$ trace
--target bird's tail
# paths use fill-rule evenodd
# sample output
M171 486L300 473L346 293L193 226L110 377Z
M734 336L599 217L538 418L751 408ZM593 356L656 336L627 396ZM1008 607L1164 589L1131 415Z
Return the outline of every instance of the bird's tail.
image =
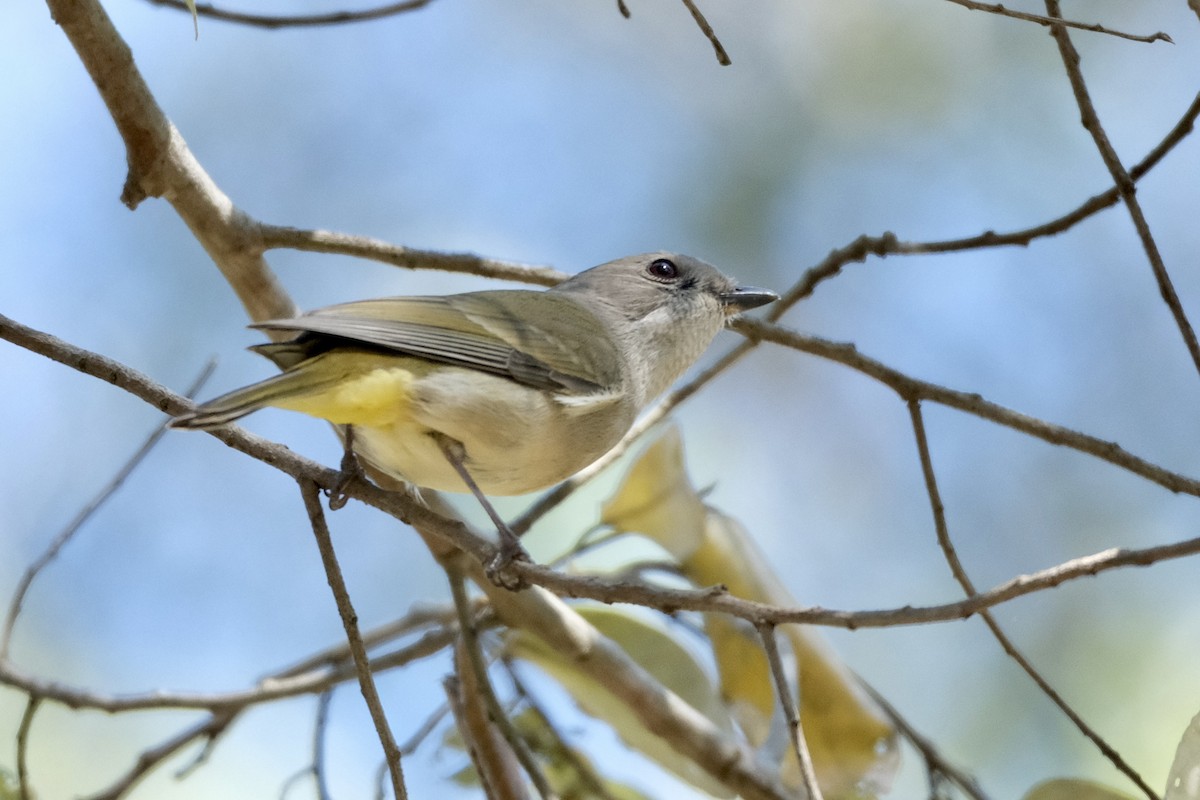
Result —
M322 375L311 367L323 359L319 357L295 366L280 374L259 382L230 392L201 404L194 409L178 416L169 423L171 427L189 429L205 429L226 424L267 406L273 406L294 398L323 391L340 379L339 375ZM273 354L262 353L271 359Z

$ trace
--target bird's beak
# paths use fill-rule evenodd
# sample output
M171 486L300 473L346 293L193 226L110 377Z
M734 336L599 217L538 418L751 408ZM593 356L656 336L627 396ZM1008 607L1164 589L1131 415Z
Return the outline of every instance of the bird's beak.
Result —
M731 315L762 306L778 299L778 295L772 291L760 288L739 286L729 292L721 293L719 297L725 308L726 314Z

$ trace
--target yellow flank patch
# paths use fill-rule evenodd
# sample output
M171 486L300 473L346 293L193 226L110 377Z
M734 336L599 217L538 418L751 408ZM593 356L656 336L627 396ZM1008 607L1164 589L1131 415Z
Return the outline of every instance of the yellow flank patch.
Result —
M389 425L406 415L409 404L410 390L414 377L411 371L402 367L377 367L356 376L350 376L325 389L302 395L280 398L271 405L304 413L338 424L350 424L371 427Z

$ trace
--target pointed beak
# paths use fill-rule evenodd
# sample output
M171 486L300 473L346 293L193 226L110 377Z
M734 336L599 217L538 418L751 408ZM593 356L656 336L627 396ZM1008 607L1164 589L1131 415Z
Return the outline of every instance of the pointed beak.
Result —
M729 292L722 293L719 297L725 308L726 314L731 315L762 306L778 299L778 295L772 291L760 288L739 286Z

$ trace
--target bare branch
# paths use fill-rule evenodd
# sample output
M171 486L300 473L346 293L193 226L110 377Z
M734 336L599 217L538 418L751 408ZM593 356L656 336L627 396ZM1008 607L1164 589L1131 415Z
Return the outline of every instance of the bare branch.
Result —
M433 270L474 275L548 286L552 286L567 278L567 274L547 266L538 266L487 258L468 253L449 253L409 248L374 238L322 230L307 230L257 223L258 234L263 250L287 248L302 251L344 255L373 260L409 270Z
M581 754L570 746L542 705L523 682L509 659L504 658L503 662L510 680L527 710L537 719L538 724L551 741L549 745L552 749L550 761L566 763L575 778L581 782L581 788L585 796L597 800L616 800L609 791L602 778L591 764L579 755Z
M496 696L475 628L474 611L468 598L462 575L450 569L447 573L459 621L460 639L456 655L459 699L464 709L458 721L474 730L476 766L485 785L491 788L489 797L527 797L525 786L519 775L522 768L543 800L556 800L557 796L551 788L535 759Z
M368 657L358 628L357 615L352 604L333 549L331 538L321 505L319 485L310 480L302 480L299 485L329 584L335 599L357 669L361 691L368 707L382 746L389 769L393 791L397 800L406 800L407 796L401 761L402 756L390 729L374 682Z
M893 725L910 744L920 752L930 773L940 774L956 785L965 794L973 800L990 800L974 778L955 767L944 758L933 743L914 728L902 714L881 694L859 676L858 683L863 688Z
M17 758L17 774L18 788L20 800L31 800L34 796L27 758L29 733L31 728L33 719L41 702L41 697L36 694L30 694L27 699L25 709L19 724L16 738Z
M797 759L803 785L807 791L808 800L823 800L823 796L815 776L815 771L804 734L796 703L793 699L780 655L774 625L762 624L757 628L769 664L779 703L786 719L794 753Z
M265 679L256 687L248 690L211 693L172 692L159 690L141 694L110 695L73 687L55 681L41 680L25 674L8 662L0 662L0 684L73 708L86 708L111 713L155 709L195 709L213 711L236 709L296 696L321 693L358 676L352 668L327 668L293 676L272 676ZM440 652L452 644L455 633L449 630L433 631L410 645L371 660L372 672L397 668Z
M133 61L132 55L98 0L47 0L52 16L66 34L96 86L124 142L129 170L121 199L132 209L147 197L163 197L169 201L223 273L254 321L294 316L297 309L262 258L260 246L253 240L254 227L215 183L191 153L181 135L159 107Z
M1002 648L1036 684L1043 693L1064 713L1084 736L1093 742L1105 757L1134 783L1151 800L1159 800L1158 795L1107 741L1055 690L1010 639L989 610L982 610L980 616ZM932 461L919 400L910 398L908 406L923 476L932 511L938 543L955 579L968 597L976 596L977 592L958 556L950 537L943 504L941 500Z
M843 267L852 262L864 262L870 256L937 254L1003 246L1027 246L1035 240L1063 233L1080 222L1119 202L1122 193L1114 186L1093 196L1071 211L1050 221L1024 229L1003 233L988 231L972 236L925 242L906 242L889 232L878 236L862 235L846 246L834 250L818 264L806 271L797 282L769 309L766 319L776 321L798 301L810 295L820 283L839 274ZM1195 123L1200 114L1200 94L1198 94L1171 129L1143 160L1129 170L1130 177L1137 182L1154 168L1168 153L1193 131Z
M1142 549L1115 548L1069 561L1030 575L1018 576L990 590L958 602L933 606L850 612L814 607L787 609L731 597L721 586L698 590L671 589L586 576L562 574L540 565L522 562L512 567L523 579L569 597L587 597L604 602L632 602L671 613L682 610L730 613L754 624L796 622L852 629L916 624L961 619L1013 599L1103 571L1190 556L1200 552L1200 537ZM751 335L820 354L827 348L842 354L846 361L897 389L903 398L917 397L972 411L1056 444L1070 445L1148 478L1170 490L1196 495L1200 490L1197 482L1138 459L1115 445L1004 409L977 397L917 381L859 355L852 347L804 337L780 327L744 319L737 327ZM85 373L105 379L161 409L176 414L186 409L185 400L126 366L16 323L0 314L0 336ZM472 533L461 521L441 516L400 492L390 492L359 480L348 487L348 495L448 542L471 557L479 566L495 556L496 546ZM299 456L290 450L230 425L207 432L219 440L299 480L310 481L327 490L337 487L340 473ZM53 696L53 689L21 675L6 664L0 662L0 679L20 688ZM153 698L141 698L142 707L154 707Z
M713 47L718 61L721 65L726 66L730 65L731 61L723 46L717 37L714 31L693 0L683 0L696 23Z
M185 730L173 737L142 753L133 767L105 790L93 796L88 800L118 800L128 794L150 771L194 741L201 740L211 741L227 728L239 714L240 710L226 710L211 714L206 720Z
M1097 24L1090 24L1063 20L1010 9L1003 5L978 2L974 0L948 0L967 9L982 11L1038 24L1046 27L1060 25L1085 31L1109 35L1128 40L1145 43L1151 43L1157 41L1173 42L1172 38L1163 32L1146 35L1137 35L1109 29Z
M328 721L328 715L334 691L330 689L322 693L318 698L317 711L313 732L311 773L314 779L318 800L331 800L332 796L329 791L326 774L325 763L325 739Z
M929 400L992 421L1050 443L1067 447L1095 457L1121 468L1174 492L1200 497L1200 480L1176 473L1130 453L1115 443L1020 413L984 399L979 394L960 391L912 378L861 353L852 344L832 342L818 337L805 336L786 328L747 318L738 321L735 326L741 333L826 358L844 364L877 380L892 389L904 400L917 399Z
M619 646L601 634L561 600L538 586L516 593L497 588L485 580L481 564L468 563L471 577L488 593L502 622L535 635L605 687L628 708L642 724L671 743L673 748L747 800L781 800L793 796L780 782L774 770L762 768L744 743L723 735L713 722L654 679ZM524 574L552 572L541 567L531 571L523 561L520 569Z
M1136 184L1121 162L1100 121L1090 97L1080 66L1080 56L1072 42L1067 28L1062 24L1051 25L1051 34L1055 39L1080 111L1083 127L1090 133L1132 220L1156 280L1161 295L1176 323L1196 369L1200 373L1200 344L1182 306L1136 194ZM1044 0L1048 15L1058 21L1062 20L1059 0Z
M726 66L731 64L729 57L716 35L711 26L698 8L693 0L683 0L684 4L692 16L697 25L713 47L718 61L721 65ZM617 7L619 12L624 18L629 19L631 14L625 0L617 0Z
M298 27L326 26L375 20L419 9L429 4L433 0L404 0L358 11L337 11L320 14L298 15L269 15L220 9L208 3L195 3L195 9L197 15L214 19L267 29L280 29ZM146 0L155 5L190 12L186 3L181 0Z

